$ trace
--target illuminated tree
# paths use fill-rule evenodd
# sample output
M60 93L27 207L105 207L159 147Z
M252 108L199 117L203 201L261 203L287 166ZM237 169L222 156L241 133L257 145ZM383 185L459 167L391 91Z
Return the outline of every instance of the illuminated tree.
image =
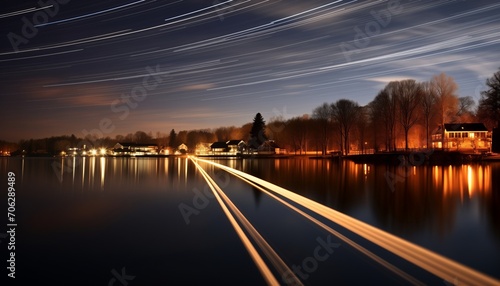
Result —
M408 150L409 145L408 139L408 135L409 131L414 125L418 121L417 107L419 106L422 92L420 85L414 80L403 80L395 83L394 92L397 99L398 114L399 122L404 131L405 141L405 149Z
M422 91L421 96L421 105L422 117L424 121L424 124L426 132L426 147L429 148L430 144L429 138L430 132L430 125L433 120L436 116L436 105L437 99L431 87L429 82L421 83L421 87Z
M438 116L441 126L441 135L444 140L444 124L447 123L454 122L458 109L458 98L455 94L458 88L456 83L453 78L448 76L444 73L435 76L431 79L430 86L437 99L436 104L438 108ZM445 143L443 139L443 148Z

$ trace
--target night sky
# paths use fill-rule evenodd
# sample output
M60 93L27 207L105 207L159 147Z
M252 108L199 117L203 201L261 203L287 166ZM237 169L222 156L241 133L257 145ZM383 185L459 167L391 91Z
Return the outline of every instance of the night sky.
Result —
M425 81L442 72L454 77L459 86L458 96L471 96L477 101L485 80L500 68L500 3L496 1L361 1L265 0L91 1L65 0L42 2L34 1L4 1L0 13L1 44L0 49L1 81L0 140L14 140L73 134L83 138L85 130L112 137L137 131L168 133L173 127L176 131L245 124L260 111L266 120L279 116L286 118L311 113L316 106L343 98L355 100L361 105L367 105L389 81L409 78Z

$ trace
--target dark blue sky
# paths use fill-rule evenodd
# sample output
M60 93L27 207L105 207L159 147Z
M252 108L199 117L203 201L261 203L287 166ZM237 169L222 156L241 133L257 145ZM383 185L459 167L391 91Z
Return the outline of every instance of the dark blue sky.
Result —
M99 1L55 0L46 2L24 1L5 1L0 14L1 43L0 52L2 99L0 106L0 140L15 140L67 134L83 136L86 130L110 136L138 131L169 133L170 129L183 130L239 125L249 122L258 111L268 120L276 116L290 117L311 113L313 108L324 102L332 102L342 98L352 99L363 105L368 104L388 81L409 78L424 81L442 72L454 77L459 86L458 96L472 96L477 102L485 80L500 67L500 4L496 1L318 1L228 0L202 1L196 0L162 1L141 0L121 1Z

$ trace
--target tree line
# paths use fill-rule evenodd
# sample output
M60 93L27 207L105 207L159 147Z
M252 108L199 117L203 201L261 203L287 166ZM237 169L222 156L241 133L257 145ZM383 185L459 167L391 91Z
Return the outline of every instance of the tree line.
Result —
M389 82L368 105L362 106L350 99L341 99L331 103L324 103L314 109L312 113L287 119L280 117L273 117L267 125L259 112L252 122L239 126L225 126L212 129L184 130L177 132L172 128L169 133L139 131L125 135L100 138L90 135L80 139L73 135L54 136L47 138L23 140L17 143L0 141L0 150L23 152L27 154L57 154L69 147L85 144L87 148L111 148L118 142L153 144L163 147L177 148L181 144L186 144L190 150L194 150L199 143L207 143L237 139L246 140L255 147L268 139L274 140L282 147L293 153L302 154L308 151L316 151L326 154L330 150L338 150L344 154L348 154L354 149L361 153L367 149L393 151L397 149L424 148L431 148L431 134L445 123L466 122L483 122L489 130L500 125L500 70L485 81L487 89L481 92L481 97L477 105L471 96L457 97L458 87L454 79L444 73L432 77L428 82L418 82L412 79Z
M459 123L482 122L490 130L500 125L500 70L485 82L487 89L481 92L481 97L477 105L471 96L457 97L458 86L453 78L443 73L433 76L429 81L419 82L411 79L389 82L375 97L368 105L362 106L350 99L341 99L331 103L324 103L314 109L311 115L304 115L285 120L278 118L272 119L271 126L284 126L283 131L275 134L275 138L290 150L299 154L312 150L320 150L322 154L327 154L327 150L338 150L343 154L349 154L352 148L363 153L367 148L379 151L393 151L398 149L421 148L432 148L431 135L438 130L444 132L443 128L437 129L447 123Z

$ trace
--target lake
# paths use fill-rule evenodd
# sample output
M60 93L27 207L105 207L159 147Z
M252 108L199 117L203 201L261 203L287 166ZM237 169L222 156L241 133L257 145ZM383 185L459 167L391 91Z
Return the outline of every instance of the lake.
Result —
M34 277L44 285L162 285L171 284L264 285L265 281L208 185L201 172L189 158L118 158L108 157L28 158L0 158L0 173L5 184L3 211L7 212L7 172L16 173L16 282L25 283ZM286 159L230 159L213 161L253 175L419 245L500 280L500 163L440 166L423 166L403 168L397 166L357 164L347 161L338 162L297 157ZM199 161L200 166L214 179L228 197L282 259L306 285L357 284L404 284L408 282L357 251L343 240L330 234L253 186L205 162ZM425 284L460 283L460 281L447 281L426 272L366 241L339 225L322 221ZM4 223L0 236L3 262L8 257ZM314 261L319 248L324 255ZM287 278L277 276L281 284ZM333 249L324 248L329 242Z

